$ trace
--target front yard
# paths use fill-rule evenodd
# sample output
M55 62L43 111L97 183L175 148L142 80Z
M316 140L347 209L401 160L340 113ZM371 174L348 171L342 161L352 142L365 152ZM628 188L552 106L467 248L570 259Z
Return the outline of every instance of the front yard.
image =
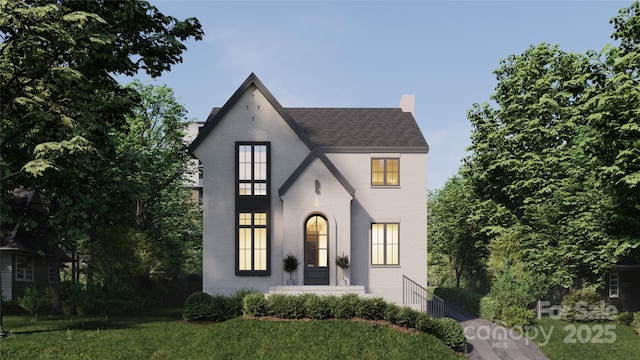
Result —
M386 326L342 320L280 321L256 320L239 317L222 323L187 323L180 320L180 310L173 310L147 316L125 317L41 317L37 322L30 316L5 316L4 327L10 334L9 338L0 339L0 359L217 359L292 359L307 358L330 359L413 359L417 357L428 359L463 359L431 334L405 334Z
M568 322L545 317L534 324L538 332L530 331L529 335L536 334L534 340L546 356L553 360L574 359L578 357L582 360L618 359L622 360L638 358L638 347L640 343L640 338L631 327L614 322L588 322L584 323L578 322ZM545 334L550 334L547 343Z

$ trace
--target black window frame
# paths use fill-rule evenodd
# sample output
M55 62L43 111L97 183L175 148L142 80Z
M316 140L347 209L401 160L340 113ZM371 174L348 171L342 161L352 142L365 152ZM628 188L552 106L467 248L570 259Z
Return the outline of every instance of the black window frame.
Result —
M371 236L370 240L371 250L370 262L371 266L400 266L400 222L376 222L371 224L370 228L371 230ZM393 263L387 262L387 243L388 245L387 236L387 225L397 225L397 244L396 248L397 254L397 263ZM384 225L384 232L383 230L384 237L382 245L383 253L383 263L374 263L374 242L373 244L374 236L374 230L373 232L374 225Z
M235 147L235 208L235 274L238 276L270 276L271 274L271 210L271 144L268 142L236 142ZM251 270L240 270L240 229L245 227L240 225L239 213L266 213L266 270L254 270L253 261ZM254 178L254 146L266 146L266 180L259 180L257 182ZM251 169L252 174L250 180L240 180L240 152L241 146L251 146ZM250 183L252 190L251 195L240 195L240 183ZM266 194L257 196L253 190L256 183L265 184L266 188Z

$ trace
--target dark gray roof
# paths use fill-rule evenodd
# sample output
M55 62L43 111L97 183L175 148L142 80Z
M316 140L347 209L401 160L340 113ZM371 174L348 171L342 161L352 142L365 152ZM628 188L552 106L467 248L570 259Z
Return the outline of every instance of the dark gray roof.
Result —
M411 112L404 112L399 108L284 108L279 103L253 72L232 96L222 108L213 108L205 124L188 149L193 152L207 134L212 130L244 92L252 85L256 86L306 145L311 149L318 146L328 150L344 149L348 150L369 149L396 151L428 152L429 148Z
M411 113L403 111L399 108L285 108L285 110L316 146L329 147L423 147L428 150L428 145Z

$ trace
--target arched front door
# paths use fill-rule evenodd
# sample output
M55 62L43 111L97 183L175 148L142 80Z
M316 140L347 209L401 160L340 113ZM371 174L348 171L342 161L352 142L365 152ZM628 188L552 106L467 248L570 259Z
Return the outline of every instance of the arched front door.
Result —
M304 285L329 285L329 267L328 256L329 250L328 246L329 242L328 235L328 224L326 218L320 215L312 215L305 221L305 248L304 271Z

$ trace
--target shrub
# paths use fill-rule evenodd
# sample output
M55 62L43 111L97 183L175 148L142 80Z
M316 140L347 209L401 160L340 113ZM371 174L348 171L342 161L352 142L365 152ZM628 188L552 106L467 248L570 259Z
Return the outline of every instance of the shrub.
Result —
M466 346L466 338L463 327L456 320L449 318L444 318L439 320L439 324L437 337L454 350L454 351L465 352Z
M234 305L232 302L231 298L224 295L219 294L211 295L211 304L209 310L207 314L206 319L211 321L220 322L227 320L236 316L235 311Z
M209 294L202 292L196 292L188 297L185 302L183 308L183 316L184 320L190 321L207 319L210 314L210 310L213 306L213 302L212 298Z
M331 315L331 301L328 296L319 296L314 294L304 295L304 300L305 310L306 316L312 319L320 320L329 318Z
M276 317L288 319L295 319L304 317L305 313L305 303L304 305L305 298L302 296L296 296L280 294L272 294L267 298L268 302L268 314Z
M246 289L242 289L237 291L230 297L229 302L230 300L229 309L229 314L230 318L231 318L243 315L244 299L249 294L257 293L253 290Z
M573 291L567 295L565 297L562 302L562 319L570 321L582 321L605 320L606 316L600 312L601 297L594 289L588 288L581 288Z
M356 307L356 316L360 317L364 319L373 320L379 320L384 319L385 309L386 311L387 303L381 298L362 298Z
M511 328L515 327L522 328L533 323L535 315L531 310L522 307L511 305L502 309L501 314L501 320L504 320L506 328Z
M446 301L450 301L458 305L464 309L474 314L479 315L479 306L480 300L482 296L470 290L462 288L451 288L439 287L434 290L434 294L440 297Z
M385 320L393 324L398 324L400 309L401 308L397 305L393 304L388 304L385 310L384 315L384 320Z
M37 314L45 309L46 307L51 305L50 298L46 293L46 291L40 290L36 285L30 285L25 288L24 296L18 297L17 302L20 307L33 315L37 317Z
M634 315L631 325L634 329L636 333L640 335L640 312L635 312Z
M488 296L484 296L480 301L480 311L479 316L482 318L493 322L494 321L500 318L500 309L501 311L500 303L496 300Z
M416 319L416 329L422 332L432 334L437 336L441 333L440 326L440 322L432 317L425 313L419 313Z
M417 311L407 306L404 306L399 308L397 324L406 328L416 328L416 320L418 315Z
M628 326L632 323L634 318L634 314L631 312L622 312L617 315L616 320L618 323L623 324Z
M357 294L345 294L338 298L332 310L332 314L335 318L342 319L348 319L353 318L356 314L356 310L359 303L360 303L361 299Z
M250 293L244 297L243 302L243 311L244 315L256 317L262 317L268 315L268 302L263 293Z

